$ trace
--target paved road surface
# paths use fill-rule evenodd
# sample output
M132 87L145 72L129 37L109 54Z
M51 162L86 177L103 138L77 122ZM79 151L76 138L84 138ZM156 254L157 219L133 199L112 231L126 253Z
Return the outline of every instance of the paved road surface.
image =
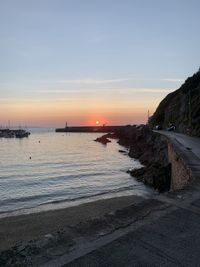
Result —
M70 263L65 266L76 267L84 267L88 266L103 267L109 266L118 267L144 266L148 267L163 266L200 266L200 215L183 209L177 209L171 213L157 220L156 222L143 226L135 231L133 231L122 237Z
M200 160L200 138L196 137L193 137L179 133L166 131L155 131L157 132L167 136L173 139L175 139L186 148L192 149L191 150Z
M190 136L174 132L164 131L155 131L166 136L175 144L178 149L179 153L184 160L186 164L190 170L192 174L193 178L200 181L200 138Z

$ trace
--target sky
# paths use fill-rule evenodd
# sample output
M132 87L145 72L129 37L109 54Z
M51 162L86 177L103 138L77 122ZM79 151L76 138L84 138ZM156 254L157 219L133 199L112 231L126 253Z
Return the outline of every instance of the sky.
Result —
M0 0L0 125L7 125L9 120L11 125L46 126L63 126L67 120L68 125L94 125L97 120L100 124L115 125L146 123L148 110L152 115L161 100L169 93L179 88L186 78L198 70L200 63L199 49L200 45L200 18L199 14L200 6L200 0L57 0Z

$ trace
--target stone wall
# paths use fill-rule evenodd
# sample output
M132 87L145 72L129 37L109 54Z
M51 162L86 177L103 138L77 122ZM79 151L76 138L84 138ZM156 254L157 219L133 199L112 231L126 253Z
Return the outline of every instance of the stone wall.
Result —
M181 154L177 147L169 140L168 141L168 159L171 164L171 183L170 190L172 191L181 189L188 184L191 179L191 176L190 171L187 166L184 160L181 156Z

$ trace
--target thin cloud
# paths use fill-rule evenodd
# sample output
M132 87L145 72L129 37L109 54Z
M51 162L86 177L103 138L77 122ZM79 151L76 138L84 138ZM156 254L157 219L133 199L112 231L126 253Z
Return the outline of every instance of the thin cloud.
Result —
M17 99L17 100L14 98L4 98L0 99L0 103L1 105L14 104L16 105L24 103L44 103L61 102L74 101L78 98L72 97L63 97L65 98L61 97L63 98L55 98L51 99L53 98L46 99L40 98L41 99L36 98L36 99L25 98Z
M160 80L163 80L161 81L174 82L184 82L185 80L186 79L178 78L165 78Z
M43 89L29 90L28 93L35 94L74 94L84 92L94 92L95 89L89 89L79 88L75 88L73 89Z
M173 89L159 88L140 88L136 89L133 89L131 90L139 92L154 93L163 93L168 92L166 93L172 92L175 90Z
M114 83L118 83L125 82L131 80L128 78L122 78L118 79L104 79L100 80L92 79L80 79L70 80L72 79L68 80L63 80L57 81L57 83L72 84L101 84Z
M69 90L65 89L67 90L53 89L39 89L37 90L30 90L27 92L32 93L37 93L35 94L40 93L51 93L49 94L53 93L51 94L60 93L72 93L75 91L73 90Z
M66 89L66 90L55 89L49 90L50 89L44 90L46 89L30 91L28 92L37 93L42 93L55 94L60 93L69 94L84 93L94 93L94 92L98 93L102 93L104 94L113 91L117 93L119 92L123 93L132 92L136 92L155 93L169 93L174 91L174 89L168 88L138 88L122 87L118 88L110 87L104 87L106 88L90 89L83 89L85 88L80 89L76 88L72 90L70 89L71 90Z

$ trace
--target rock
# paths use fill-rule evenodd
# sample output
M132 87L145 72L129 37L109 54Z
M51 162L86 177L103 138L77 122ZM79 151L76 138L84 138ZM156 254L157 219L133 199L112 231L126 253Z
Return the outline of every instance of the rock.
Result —
M102 136L105 136L103 137L114 139L118 139L118 137L117 133L108 133Z
M112 142L105 136L107 135L102 135L104 136L99 137L93 141L99 142L105 145L110 142Z
M129 170L128 173L137 178L137 180L141 181L150 186L151 186L160 192L168 191L170 189L171 173L171 168L168 162L168 148L166 138L157 133L155 133L147 126L137 128L135 127L123 128L119 134L119 144L129 147L129 156L138 159L145 166L139 169Z
M54 238L55 237L51 234L47 234L44 236L46 239L53 240Z
M160 192L169 191L171 182L171 165L169 162L169 164L165 166L161 166L157 169L154 168L153 179L153 187L159 191Z
M137 180L142 181L146 184L152 187L160 192L169 191L170 187L171 179L171 164L165 165L167 166L162 166L157 163L153 163L147 167L145 167L138 169L133 170L129 173L133 176L137 178Z
M128 170L127 173L129 173L133 176L138 178L141 177L145 174L146 167L141 167L143 168L137 169Z
M177 195L178 200L179 199L182 199L184 197L180 195Z
M128 153L124 150L117 150L121 153L126 154Z

